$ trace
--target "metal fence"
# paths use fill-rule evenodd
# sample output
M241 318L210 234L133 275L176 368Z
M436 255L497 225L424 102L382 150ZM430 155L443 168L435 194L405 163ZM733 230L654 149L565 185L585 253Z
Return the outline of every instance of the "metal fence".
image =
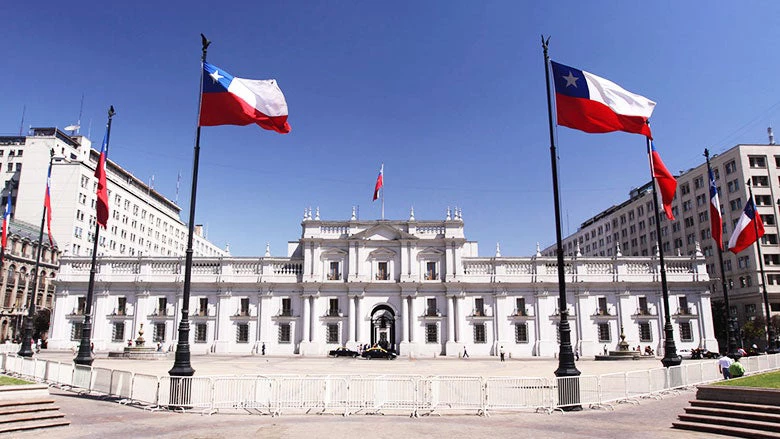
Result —
M576 407L608 407L615 403L636 401L690 386L716 381L721 378L716 360L686 363L679 366L601 375L552 378L394 375L304 375L165 377L18 356L12 353L0 353L0 371L34 381L104 397L152 410L165 409L211 413L219 411L238 411L276 415L299 413L331 413L345 415L364 413L400 413L415 416L434 413L487 414L495 412L544 410L548 412ZM740 360L748 374L780 369L780 354L744 358Z

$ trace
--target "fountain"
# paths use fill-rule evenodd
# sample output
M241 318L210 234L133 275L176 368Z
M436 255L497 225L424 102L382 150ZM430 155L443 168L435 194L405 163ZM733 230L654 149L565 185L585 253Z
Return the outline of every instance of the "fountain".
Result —
M167 352L160 350L156 347L145 347L145 340L143 337L144 332L143 327L143 323L141 323L134 346L130 345L124 348L123 352L109 352L108 357L113 358L142 359L163 359L167 358Z
M621 326L620 341L618 344L618 350L614 351L609 351L608 355L596 355L595 358L598 361L632 360L638 360L642 358L641 351L631 350L629 344L625 340L625 336L623 326Z

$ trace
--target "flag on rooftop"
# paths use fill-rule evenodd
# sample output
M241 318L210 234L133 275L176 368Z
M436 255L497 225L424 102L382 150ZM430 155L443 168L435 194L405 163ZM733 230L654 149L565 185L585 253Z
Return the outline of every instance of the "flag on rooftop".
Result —
M97 223L103 227L106 228L109 215L109 210L106 173L106 164L108 152L108 130L107 130L103 140L99 158L94 175L98 180L96 209Z
M383 164L382 164L376 181L375 186L373 197L373 201L377 200L379 196L379 192L383 187Z
M52 248L54 247L51 229L52 212L51 203L50 189L51 173L51 166L49 166L47 178L46 183L46 188L44 204L44 209L46 209L47 231L50 245Z
M287 121L288 115L287 103L283 94L274 79L264 80L257 80L238 78L211 64L204 62L203 67L202 93L199 120L199 126L235 125L248 125L254 123L265 129L283 133L289 133L291 128Z
M746 204L742 214L737 222L733 233L728 244L729 250L734 253L738 253L751 245L764 235L764 226L759 214L756 209L754 201L751 197Z
M722 233L722 218L720 208L719 197L713 171L709 169L710 204L711 234L713 239L720 250L723 250Z
M668 219L672 220L676 219L673 214L671 205L674 199L677 184L676 180L666 167L660 157L655 147L654 142L651 141L651 155L650 157L652 173L661 194L663 208Z
M647 122L651 115L656 103L644 97L628 91L613 82L588 72L551 61L555 88L558 125L576 129L591 133L602 133L618 131L640 134L652 138L650 128Z

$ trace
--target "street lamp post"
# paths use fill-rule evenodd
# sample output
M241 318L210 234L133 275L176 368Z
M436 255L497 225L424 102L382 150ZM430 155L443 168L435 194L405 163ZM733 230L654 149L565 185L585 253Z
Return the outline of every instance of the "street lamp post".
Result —
M33 276L33 291L29 294L28 313L24 324L22 341L18 355L25 357L31 357L33 353L32 347L33 323L35 312L35 298L38 292L38 282L40 278L39 274L41 253L43 248L43 234L47 216L47 209L46 202L44 202L43 212L41 222L38 240L38 244ZM50 152L50 158L47 175L47 179L50 177L54 154L53 148ZM47 182L47 191L48 189L48 180Z

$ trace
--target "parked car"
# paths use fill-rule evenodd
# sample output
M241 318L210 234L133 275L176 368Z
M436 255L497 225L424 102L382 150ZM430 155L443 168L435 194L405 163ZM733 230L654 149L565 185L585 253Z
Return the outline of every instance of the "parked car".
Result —
M703 348L699 349L695 348L691 350L691 359L699 359L706 358L708 359L719 358L720 356L718 352L714 352Z
M396 358L396 354L394 352L386 350L380 347L373 347L366 350L362 353L362 357L367 359L378 358L382 358L392 360Z
M345 347L340 347L334 350L330 350L328 354L329 357L347 357L356 358L359 356L358 352L349 349Z

